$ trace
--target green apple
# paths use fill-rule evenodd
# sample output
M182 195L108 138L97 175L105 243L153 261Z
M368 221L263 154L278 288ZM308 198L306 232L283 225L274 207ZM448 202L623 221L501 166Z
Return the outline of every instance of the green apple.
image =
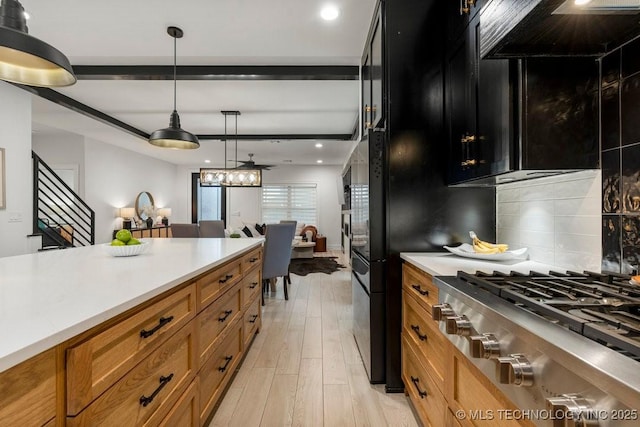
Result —
M126 245L123 241L116 239L115 239L111 242L111 246L124 246Z
M132 238L131 232L129 230L125 229L120 229L116 234L116 239L126 243Z
M128 245L140 245L141 243L138 239L134 238L132 238L125 244Z

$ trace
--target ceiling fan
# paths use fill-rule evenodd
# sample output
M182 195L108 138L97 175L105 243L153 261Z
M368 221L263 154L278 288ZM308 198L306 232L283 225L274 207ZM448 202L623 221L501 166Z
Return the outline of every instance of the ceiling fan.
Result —
M275 165L266 165L256 164L253 160L254 153L248 153L249 159L248 161L238 160L238 162L244 163L241 165L236 167L235 169L251 169L270 170L271 167L275 167Z

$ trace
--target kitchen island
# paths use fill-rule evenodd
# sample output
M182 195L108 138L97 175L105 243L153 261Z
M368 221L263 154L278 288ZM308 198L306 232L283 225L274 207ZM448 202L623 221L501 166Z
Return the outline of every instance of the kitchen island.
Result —
M151 239L149 251L134 257L111 257L101 245L4 258L0 259L0 321L4 325L0 333L0 377L0 425L80 425L120 422L113 414L119 415L129 422L163 425L169 416L191 416L194 425L202 424L211 413L215 403L260 325L259 286L261 279L262 239ZM54 408L55 422L50 411L41 416L36 412L48 405ZM133 392L133 400L126 402L126 392ZM28 396L32 390L38 391L38 398ZM219 376L204 374L203 366L207 372L218 372ZM28 393L23 400L17 395L22 392Z

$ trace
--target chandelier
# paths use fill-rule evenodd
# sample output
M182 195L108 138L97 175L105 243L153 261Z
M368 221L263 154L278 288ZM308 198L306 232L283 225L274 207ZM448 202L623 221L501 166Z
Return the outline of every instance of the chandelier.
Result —
M261 187L262 183L262 170L252 168L238 167L238 160L237 141L238 137L237 124L237 118L241 113L238 111L231 111L225 110L220 112L225 116L225 128L224 132L225 150L225 167L221 169L200 168L200 186L214 186L237 187ZM234 116L235 120L235 168L226 168L227 162L227 142L228 138L227 129L227 124L228 116Z

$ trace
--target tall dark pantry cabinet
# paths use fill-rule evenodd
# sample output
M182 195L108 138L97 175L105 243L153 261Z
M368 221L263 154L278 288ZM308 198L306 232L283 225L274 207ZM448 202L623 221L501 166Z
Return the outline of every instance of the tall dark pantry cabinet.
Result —
M424 252L443 251L442 246L468 240L469 229L489 238L495 237L495 194L493 188L453 188L447 186L449 146L445 122L445 71L444 64L448 1L430 0L380 0L376 8L362 58L362 139L358 152L367 152L367 160L360 156L352 161L367 161L366 201L362 204L365 231L352 229L352 235L366 236L370 258L367 266L358 264L360 279L367 277L371 300L366 299L366 291L354 296L355 317L360 329L369 322L368 337L356 339L371 381L386 383L387 392L401 392L405 388L401 379L401 267L400 252ZM354 241L351 248L358 248L362 241ZM355 213L352 206L352 227Z

